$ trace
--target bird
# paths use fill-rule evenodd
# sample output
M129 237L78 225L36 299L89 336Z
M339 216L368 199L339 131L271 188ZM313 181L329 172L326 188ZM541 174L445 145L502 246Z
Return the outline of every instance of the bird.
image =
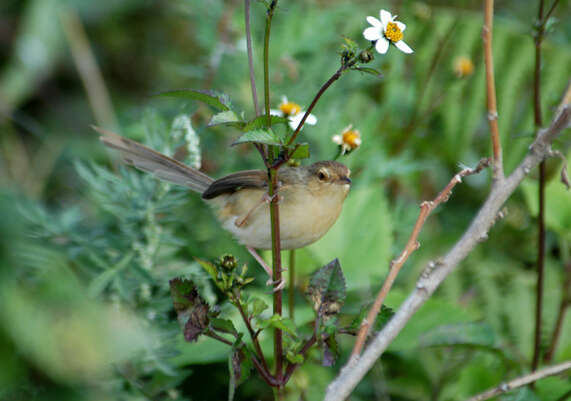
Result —
M267 250L272 248L272 241L269 205L272 199L268 194L268 173L262 170L247 170L236 172L215 180L204 173L132 140L98 127L93 127L100 135L101 142L106 146L119 151L123 161L162 180L187 187L191 190L201 194L202 199L213 209L218 220L224 229L230 232L239 243L245 246L272 278L272 271L258 254L255 249ZM278 188L274 196L278 196L280 219L280 244L282 250L290 250L304 247L315 242L325 235L338 219L351 186L350 171L345 165L336 161L319 161L306 166L283 166L278 171Z

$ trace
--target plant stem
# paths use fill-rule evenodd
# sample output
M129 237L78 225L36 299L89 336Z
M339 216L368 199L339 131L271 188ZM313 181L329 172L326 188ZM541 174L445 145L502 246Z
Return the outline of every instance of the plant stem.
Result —
M288 265L289 273L289 287L288 296L289 316L293 323L294 318L295 298L294 300L295 292L295 251L293 248L289 253L289 267Z
M269 370L262 350L257 337L251 325L250 320L246 314L239 299L236 299L235 305L239 311L242 318L246 326L252 340L255 349L262 364L265 371L269 374Z
M559 307L555 325L549 345L548 349L544 356L543 361L548 364L553 358L561 333L566 312L571 304L571 261L566 262L565 277L563 284L562 294Z
M251 35L250 12L250 0L245 0L245 28L247 47L247 52L249 69L250 85L251 85L252 97L255 113L256 116L260 116L257 94L253 61L253 55Z
M272 200L270 204L271 233L272 239L272 248L273 278L278 285L280 284L282 270L281 259L279 217L279 211L277 191L278 189L278 172L279 166L268 168L268 193ZM272 0L267 10L264 43L264 84L265 110L267 118L267 127L271 128L270 102L269 81L269 44L272 18L277 4L277 0ZM276 328L274 331L274 343L275 377L278 382L282 384L283 374L283 335L282 330ZM273 292L273 313L282 316L282 290L280 289ZM268 154L268 163L271 167L276 159L275 146L270 146ZM279 399L281 396L281 389L278 388L276 395Z
M498 120L494 74L492 43L493 15L494 0L484 0L484 24L482 34L484 49L486 77L488 117L490 128L493 152L493 173L494 183L504 180L502 158L502 151L497 118Z
M539 182L538 195L539 199L538 232L537 277L535 319L534 348L531 369L533 372L537 369L539 362L541 350L541 335L544 277L545 233L545 161L541 161L539 165ZM538 24L535 41L535 59L534 82L534 120L537 132L542 125L541 94L540 77L541 79L541 43L543 38L544 28L543 17L544 1L540 0L538 12Z

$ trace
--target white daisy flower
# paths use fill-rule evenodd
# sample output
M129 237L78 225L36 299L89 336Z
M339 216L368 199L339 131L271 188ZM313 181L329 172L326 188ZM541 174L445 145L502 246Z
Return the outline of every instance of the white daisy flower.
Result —
M282 101L278 107L280 109L271 109L269 114L283 117L287 117L289 120L289 125L292 130L295 130L301 121L305 113L301 108L301 106L297 103L288 101L287 97L283 96ZM317 123L317 118L313 114L309 114L305 121L304 126L305 124L314 125Z
M375 48L381 54L385 54L388 50L389 44L392 43L401 51L408 54L413 53L413 51L403 40L403 33L406 28L405 24L399 21L396 21L397 16L392 16L391 13L382 9L380 11L380 20L369 15L366 19L372 26L367 28L363 31L363 35L367 40L376 41Z
M348 125L350 126L345 127L341 133L332 137L332 141L337 144L341 147L341 154L349 153L353 150L357 149L362 143L361 135L359 130L353 129L352 125Z

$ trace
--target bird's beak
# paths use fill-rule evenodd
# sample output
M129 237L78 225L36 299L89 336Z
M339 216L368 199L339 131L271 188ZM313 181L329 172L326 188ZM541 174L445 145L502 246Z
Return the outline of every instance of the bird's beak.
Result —
M352 182L350 178L348 177L345 177L341 178L341 181L344 183L351 185Z

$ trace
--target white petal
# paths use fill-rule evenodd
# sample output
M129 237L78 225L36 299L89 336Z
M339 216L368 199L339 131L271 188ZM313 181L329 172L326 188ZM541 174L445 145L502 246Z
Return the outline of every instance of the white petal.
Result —
M398 27L401 31L402 32L404 32L406 28L406 25L403 23L399 21L394 21Z
M317 123L317 119L313 114L309 114L305 122L306 124L315 125ZM300 114L302 114L301 112Z
M393 19L390 13L387 11L383 9L381 9L380 12L380 20L384 28L386 28L387 24L393 20Z
M376 49L378 53L383 54L385 54L387 51L389 46L389 42L388 40L384 38L380 38L377 42L375 46Z
M366 20L374 27L377 27L382 28L382 24L380 20L376 18L371 16L367 16Z
M281 99L281 104L289 103L288 102L288 100L286 96L282 96Z
M336 135L332 137L332 141L337 144L340 145L343 143L342 138L342 136L340 135Z
M395 43L394 43L397 48L403 52L408 54L413 53L413 50L402 40Z
M363 31L363 36L368 40L372 41L380 39L382 36L380 29L381 28L375 27L369 27Z
M270 110L270 115L278 116L282 117L284 116L281 110L271 109Z
M291 129L295 131L297 128L300 122L303 115L303 114L300 113L292 117L289 117L289 125ZM303 127L302 128L303 130Z

